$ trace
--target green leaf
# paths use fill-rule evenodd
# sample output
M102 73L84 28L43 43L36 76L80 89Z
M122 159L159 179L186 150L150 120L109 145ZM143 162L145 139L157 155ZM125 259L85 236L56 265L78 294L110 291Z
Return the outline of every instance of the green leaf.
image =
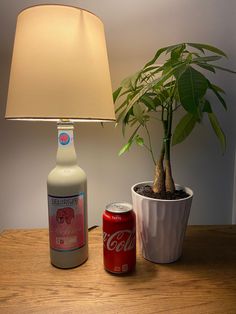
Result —
M120 106L115 109L115 113L118 113L122 108L126 106L128 102L128 98L126 98L121 105L118 105Z
M180 46L182 46L182 44L175 44L177 45L173 45L165 47L164 47L158 50L153 58L154 59L152 59L147 63L145 64L144 68L145 68L155 63L156 61L163 52L167 51L167 53Z
M156 66L156 69L154 70L148 72L150 73L146 73L142 78L141 82L145 81L145 82L149 80L151 78L155 78L155 77L158 73L161 74L161 73L165 68L165 66Z
M133 108L129 108L131 109L127 112L126 113L126 108L124 108L120 113L117 118L116 121L118 123L122 122L121 121L125 123L126 124L128 124L130 116L131 115L133 115Z
M212 110L210 102L207 100L206 99L202 110L203 112L212 113Z
M123 109L125 108L123 107L127 107L129 103L135 96L136 95L139 93L140 89L138 87L136 90L129 93L124 101L119 107L115 109L115 113L118 113L122 108L123 110L122 112L124 113L126 109L127 108ZM120 114L118 118L120 121L120 118L119 118L121 114ZM125 113L124 117L126 115Z
M120 156L129 150L129 149L132 144L133 143L129 141L129 142L122 147L118 154Z
M176 79L176 81L178 80L181 75L185 72L188 67L186 64L181 64L181 65L173 70L173 74Z
M174 60L178 60L182 54L185 49L186 45L185 47L185 44L180 44L182 45L178 46L171 51L171 59Z
M133 76L130 76L125 78L120 82L122 83L120 83L122 88L124 88L129 89L131 86L131 77Z
M122 133L123 137L125 137L126 125L128 124L124 121L122 121Z
M126 90L119 94L119 97L123 96L129 93L131 93L129 94L133 93L133 90L131 89L126 89Z
M119 95L122 89L121 85L120 87L116 89L113 93L113 102L115 103L117 98Z
M161 66L159 65L152 65L154 66L145 67L141 70L143 71L140 71L139 75L142 74L147 73L145 72L150 72L156 70Z
M200 63L207 62L216 61L221 59L223 57L219 56L207 56L203 57L199 57L192 59L192 62L198 63L199 61Z
M125 110L125 115L131 109L136 102L140 100L140 98L155 86L156 88L159 86L160 86L170 78L173 74L174 70L178 67L174 67L176 68L171 69L168 73L151 82L146 84L132 99L127 106Z
M132 143L135 136L141 125L140 123L139 125L134 131L131 136L130 135L129 142L131 142Z
M214 73L215 73L215 70L213 66L206 63L198 63L200 62L196 63L198 66Z
M148 95L144 95L140 98L140 102L141 101L146 105L149 110L155 110L156 108L156 104L154 100L150 97Z
M153 100L155 105L155 110L156 112L156 108L162 105L162 101L157 97L156 96Z
M203 48L197 44L193 43L187 43L188 45L196 49L197 49L203 53L205 53Z
M138 120L135 118L131 120L130 123L131 128L132 127L137 123L138 123Z
M122 81L120 85L121 85L122 89L123 88L134 90L136 87L137 79L139 76L139 72L136 72L136 73L126 78Z
M159 74L159 78L161 75L162 77L172 71L173 71L173 75L177 76L176 75L178 72L183 70L183 68L186 68L186 64L181 61L169 59L163 65L158 68L153 72L152 71L152 76Z
M211 83L211 84L217 92L219 92L225 94L225 91L220 87L216 85Z
M207 50L215 53L222 56L227 57L227 55L223 52L225 51L220 50L220 49L213 46L207 44L195 43L186 43L190 46L198 49L202 51L203 50Z
M214 68L219 69L223 71L226 71L227 72L236 74L236 71L231 70L223 67L217 66L212 64L213 67L214 65Z
M121 111L116 120L116 122L117 124L121 122L119 121L121 121L125 118L126 114L126 109L123 109L122 113Z
M172 45L168 47L167 46L166 54L170 53L168 52L172 52L172 51L182 47L184 44L180 43L182 44L178 44Z
M225 109L226 110L227 110L227 106L225 101L223 97L219 94L218 90L219 89L214 86L216 85L211 84L209 80L208 82L208 85L209 87L213 92L221 103Z
M226 138L224 133L220 126L218 121L214 113L212 112L213 113L208 113L208 116L212 127L216 135L219 140L221 145L222 151L224 153L226 149Z
M124 145L121 149L118 154L119 156L128 151L132 144L135 136L141 125L141 123L134 131L130 137L127 144ZM124 124L123 122L122 127L123 129ZM124 132L124 130L121 131Z
M145 64L144 68L145 68L155 63L156 61L162 53L168 49L168 47L163 47L165 48L162 48L158 50L153 58L154 59L152 59L147 63Z
M204 75L203 75L199 72L193 68L189 66L181 75L178 81L178 91L181 104L187 112L193 113L197 113L197 108L199 104L200 99L204 96L208 87L208 82Z
M177 125L174 132L172 140L172 145L176 145L176 144L180 143L186 139L192 131L196 123L196 120L193 114L187 113L180 121Z
M143 113L144 113L142 108L140 104L137 102L136 102L133 107L133 111L134 115L141 125L142 123L143 125L144 120L143 122Z
M137 145L142 146L144 146L144 139L138 135L136 135L135 140Z
M145 67L139 72L139 76L137 78L138 80L147 73L148 76L150 72L151 75L153 72L154 71L159 70L157 69L161 67L157 65L153 65L155 66L149 66L145 68Z

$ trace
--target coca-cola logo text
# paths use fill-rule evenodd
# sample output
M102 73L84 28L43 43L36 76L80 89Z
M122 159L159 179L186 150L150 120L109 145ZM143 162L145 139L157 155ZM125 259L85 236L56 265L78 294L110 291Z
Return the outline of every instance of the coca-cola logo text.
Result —
M131 250L135 248L136 240L136 235L135 230L136 229L132 230L124 229L126 230L121 230L117 231L112 234L108 234L107 232L103 232L103 240L105 248L110 251L120 252L124 251L125 252Z

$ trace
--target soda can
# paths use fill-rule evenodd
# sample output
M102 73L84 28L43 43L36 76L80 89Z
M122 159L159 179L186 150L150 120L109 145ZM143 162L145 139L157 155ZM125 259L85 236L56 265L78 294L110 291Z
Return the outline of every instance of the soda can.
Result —
M108 271L112 273L118 274L122 274L133 271L135 269L136 259L136 217L131 204L127 203L114 203L107 205L105 210L103 214L103 246L104 268Z

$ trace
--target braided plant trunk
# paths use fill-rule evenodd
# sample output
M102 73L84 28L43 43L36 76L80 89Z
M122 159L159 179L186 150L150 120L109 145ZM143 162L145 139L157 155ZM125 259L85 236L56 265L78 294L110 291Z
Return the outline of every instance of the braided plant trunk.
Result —
M171 141L172 133L171 135L172 123L172 118L173 114L172 105L170 103L166 112L167 117L164 120L164 111L163 109L162 117L164 136L163 140L161 153L159 159L156 164L155 170L155 174L153 186L153 190L154 192L164 196L167 192L173 194L175 191L175 186L172 174L170 155L170 149Z

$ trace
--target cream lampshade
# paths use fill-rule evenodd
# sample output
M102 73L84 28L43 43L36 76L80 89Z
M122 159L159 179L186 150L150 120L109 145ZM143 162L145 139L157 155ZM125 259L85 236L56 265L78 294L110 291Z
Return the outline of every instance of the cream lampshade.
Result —
M21 12L18 17L12 61L5 119L36 120L52 120L58 121L58 146L56 166L49 174L47 182L49 223L49 234L51 263L55 266L61 268L69 268L77 266L85 262L88 257L87 199L87 180L85 172L78 165L74 146L73 121L115 121L115 116L103 24L98 17L87 11L73 7L58 5L42 5L29 8Z
M35 119L39 120L50 119L54 120L61 119L111 121L115 119L111 85L103 24L100 19L92 13L78 8L59 5L42 5L27 8L18 15L10 77L6 114L6 119Z

